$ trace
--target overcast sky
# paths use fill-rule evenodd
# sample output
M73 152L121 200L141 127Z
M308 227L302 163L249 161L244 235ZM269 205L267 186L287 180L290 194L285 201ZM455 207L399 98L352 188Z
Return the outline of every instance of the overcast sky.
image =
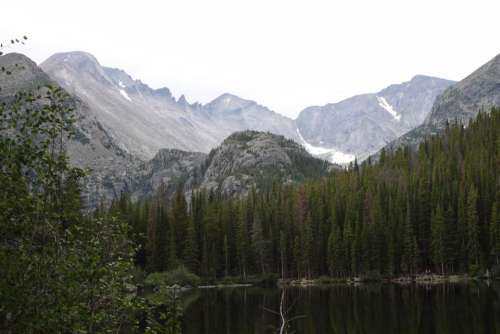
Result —
M390 84L406 81L418 73L459 80L500 52L499 22L500 1L421 0L417 1L352 1L292 1L254 0L104 1L84 0L78 1L2 0L0 7L0 37L2 41L25 34L30 37L28 45L18 49L39 63L55 52L81 50L94 54L103 65L121 68L154 88L168 86L176 97L184 93L189 101L207 102L226 91L258 102L280 113L294 117L305 107L335 102L356 94L375 92Z

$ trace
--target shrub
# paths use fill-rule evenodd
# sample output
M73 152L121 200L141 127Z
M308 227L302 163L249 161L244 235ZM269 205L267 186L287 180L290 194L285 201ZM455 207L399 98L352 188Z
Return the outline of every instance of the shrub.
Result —
M144 284L149 287L158 287L166 285L166 281L165 274L164 272L155 272L157 273L152 273L148 275L144 281Z
M172 270L165 272L160 272L152 273L148 275L144 282L146 286L152 287L156 288L176 285L185 286L198 286L200 282L200 278L196 275L190 272L186 267L182 265Z
M183 286L197 286L200 282L200 278L196 275L188 270L183 264L175 269L170 271L166 271L166 279L167 285L172 285L177 284Z

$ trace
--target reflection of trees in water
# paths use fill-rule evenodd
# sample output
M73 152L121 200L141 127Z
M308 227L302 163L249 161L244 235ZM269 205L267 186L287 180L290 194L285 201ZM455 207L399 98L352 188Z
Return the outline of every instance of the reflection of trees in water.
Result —
M184 318L184 334L204 333L240 333L244 334L263 333L302 333L306 334L319 333L382 333L386 334L399 333L407 333L411 334L432 332L437 333L500 333L500 281L480 282L466 284L446 284L422 286L418 285L373 284L354 287L345 285L322 287L276 289L246 288L202 290L197 292L201 297L190 303Z

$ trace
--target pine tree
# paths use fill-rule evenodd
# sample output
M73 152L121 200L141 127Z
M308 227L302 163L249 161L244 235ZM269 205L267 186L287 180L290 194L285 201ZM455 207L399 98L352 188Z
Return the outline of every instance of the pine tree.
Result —
M223 247L224 257L224 275L226 278L229 274L230 267L229 256L229 248L227 235L224 235L224 243Z
M177 268L179 265L177 254L176 239L176 235L172 225L171 225L169 229L168 238L168 252L167 269L171 270Z
M262 274L266 273L265 266L265 259L267 251L266 246L267 248L267 242L264 240L262 222L259 214L255 214L254 216L251 233L251 238L253 251L255 255L255 258L257 262Z
M240 206L239 211L237 226L237 243L236 241L237 248L238 264L242 275L245 280L247 276L248 258L250 249L249 244L248 238L249 232L248 234L247 216L247 209L246 204L242 202Z
M468 240L467 247L469 259L469 264L479 265L480 261L480 242L479 219L477 213L477 192L476 187L472 186L468 194L467 198L466 219L468 235Z
M345 247L341 231L338 226L334 226L331 231L328 243L328 251L329 265L330 273L335 276L342 277L346 276L346 260Z
M402 268L404 272L410 274L414 274L417 268L418 248L416 238L414 233L412 224L411 220L410 207L407 203L407 210L404 229L403 242Z
M444 274L445 252L445 218L442 210L440 205L438 205L432 218L431 226L432 234L432 240L431 244L432 248L432 255L433 261L435 265L440 267L442 275Z
M187 230L187 235L184 248L183 255L183 262L190 271L194 273L199 273L199 253L197 237L197 232L194 224L194 219L190 217Z
M284 232L280 230L280 244L279 242L280 254L281 274L281 279L286 279L287 275L286 276L287 260L287 250L286 237Z
M500 264L500 216L497 204L495 201L491 210L490 231L490 245L491 253L497 265Z
M305 221L304 230L304 235L302 239L303 242L302 247L303 252L302 257L303 268L306 272L307 277L310 278L312 277L311 267L313 252L313 245L314 239L313 241L312 223L311 218L312 217L308 216Z
M175 237L176 253L176 258L182 258L184 252L184 248L187 237L188 221L187 205L184 194L181 188L176 192L173 204L171 211L171 224L173 228Z

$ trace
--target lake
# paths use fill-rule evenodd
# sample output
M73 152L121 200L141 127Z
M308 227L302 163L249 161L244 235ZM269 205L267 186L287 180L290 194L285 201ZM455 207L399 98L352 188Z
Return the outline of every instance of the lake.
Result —
M500 333L500 282L474 282L465 284L445 284L424 286L420 285L370 284L355 286L342 285L315 287L286 288L284 297L288 319L297 318L292 321L289 332L309 334L314 333L399 333ZM280 316L274 312L278 312L283 291L277 288L271 289L252 287L242 288L200 289L189 291L184 298L183 333L225 334L276 333L280 323Z

